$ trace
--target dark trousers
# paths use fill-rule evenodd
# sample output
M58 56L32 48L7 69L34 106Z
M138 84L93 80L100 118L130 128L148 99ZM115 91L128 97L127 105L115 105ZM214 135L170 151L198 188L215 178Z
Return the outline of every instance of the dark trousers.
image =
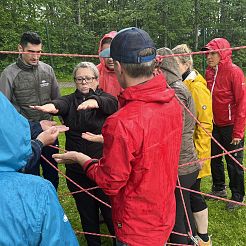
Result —
M111 235L114 235L114 230L112 220L111 209L84 192L78 193L73 195L75 200L76 204L80 217L83 230L85 232L97 233L100 234L99 211L99 207L103 217L106 224ZM66 175L79 185L84 188L88 188L98 186L94 182L89 179L85 174L79 173L75 171L71 171L70 169L66 169ZM101 246L101 240L100 236L86 235L85 233L85 237L87 241L88 246ZM105 194L100 188L94 190L88 191L92 194L108 204L110 204L109 198ZM67 181L67 185L71 193L80 189L68 180Z
M226 155L225 158L227 165L228 174L229 178L229 186L231 190L232 194L232 200L238 201L242 201L245 194L244 179L244 171L238 164L233 161L229 155ZM230 144L232 140L232 136L233 126L219 127L214 124L213 133L213 137L228 151L229 151L241 148L244 146L244 139L242 139L238 145L234 145ZM220 191L225 189L225 180L224 165L222 157L218 157L211 160L211 169L213 182L212 191ZM212 140L211 147L211 156L217 155L223 153L223 150ZM243 150L236 152L231 155L242 164L243 162Z
M207 208L207 205L205 200L203 196L203 195L194 192L190 192L191 204L191 209L193 213L201 212ZM196 191L201 192L201 178L198 178L195 183L192 185L190 189Z
M186 218L184 206L179 188L176 188L175 192L176 202L176 218L175 225L173 229L174 232L183 233L183 234L187 234L187 220ZM196 171L190 174L179 176L180 184L182 187L189 188L195 183L198 175L199 171ZM185 206L187 211L190 224L192 229L195 228L193 215L191 210L190 199L190 193L189 191L181 190L183 195ZM170 238L170 242L172 243L181 244L187 244L190 242L189 241L188 237L182 236L175 234L171 234Z
M48 163L41 157L40 158L39 162L30 169L29 169L27 173L39 176L40 174L40 164L42 167L43 173L43 177L51 182L57 191L59 180L58 171L57 171ZM59 152L60 151L52 147L46 146L47 147L43 147L41 155L42 155L50 162L57 167L57 163L52 157L52 155ZM59 144L58 141L59 140L56 140L53 145L55 146Z

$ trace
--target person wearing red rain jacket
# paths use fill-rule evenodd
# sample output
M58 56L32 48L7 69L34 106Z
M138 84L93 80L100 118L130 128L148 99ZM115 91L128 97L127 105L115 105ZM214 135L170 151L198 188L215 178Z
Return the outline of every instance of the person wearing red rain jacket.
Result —
M118 82L117 77L114 70L114 66L112 58L108 57L110 58L100 58L100 64L96 65L99 71L99 86L103 91L108 93L116 97L119 95L122 90L121 86ZM100 55L100 52L110 47L111 42L117 33L116 31L111 31L111 32L104 35L99 44L98 54L99 53Z
M244 136L246 113L246 90L244 73L239 67L232 63L232 53L231 49L222 50L226 48L230 48L229 42L223 38L215 38L206 45L202 50L207 50L212 51L206 54L208 67L206 73L207 86L211 92L212 98L212 105L214 121L213 136L225 149L229 151L241 148L244 146ZM225 157L230 181L229 185L232 195L231 200L242 202L245 194L244 181L244 171L240 166L227 155ZM221 157L211 159L211 167L213 183L212 190L212 194L216 196L223 197L227 197L225 182L224 165ZM222 153L224 151L212 140L211 151L212 156ZM231 155L242 164L243 160L243 150L231 154ZM226 209L231 210L239 206L233 202L229 202ZM213 50L223 49L218 51Z
M110 196L112 204L112 216L118 245L137 246L163 246L167 241L175 222L175 190L178 172L178 164L181 144L182 126L182 109L175 97L174 89L168 89L163 74L155 76L153 74L155 63L156 50L153 42L147 32L137 28L128 28L120 31L111 43L110 54L114 61L116 73L121 86L125 89L119 97L119 101L122 107L107 119L103 127L104 146L103 151L103 157L99 160L92 159L88 156L77 152L68 152L64 154L57 154L53 156L58 162L69 163L77 160L90 178L95 181Z

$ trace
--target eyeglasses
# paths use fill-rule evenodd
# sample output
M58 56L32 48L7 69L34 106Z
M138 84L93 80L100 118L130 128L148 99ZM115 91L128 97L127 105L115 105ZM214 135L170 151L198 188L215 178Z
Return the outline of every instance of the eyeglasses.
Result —
M84 81L88 84L92 83L94 81L92 80L96 78L95 77L91 77L85 76L87 77L75 77L74 79L75 83L80 84L84 82Z

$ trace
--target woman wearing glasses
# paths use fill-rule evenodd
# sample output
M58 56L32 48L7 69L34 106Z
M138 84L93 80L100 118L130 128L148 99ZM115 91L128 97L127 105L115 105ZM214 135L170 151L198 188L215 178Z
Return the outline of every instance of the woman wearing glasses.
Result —
M97 159L101 158L103 145L101 143L88 141L81 137L82 133L89 132L96 135L101 134L102 127L107 117L117 111L118 105L116 98L98 88L99 74L97 67L92 62L80 62L74 69L73 74L76 87L75 92L71 94L52 101L51 103L40 106L31 106L35 109L61 116L65 125L69 127L69 131L66 132L66 142L65 146L66 150L82 152ZM73 194L80 217L83 229L85 232L100 233L99 222L99 207L110 232L113 236L114 232L111 216L111 212L110 208L96 200L85 192L76 192L80 190L76 185L67 180L67 185L70 191L75 193ZM66 166L66 175L82 187L86 189L89 188L96 187L96 184L87 177L79 164L70 164ZM100 188L89 190L90 193L109 204L109 199ZM85 234L88 246L97 246L101 245L100 237Z

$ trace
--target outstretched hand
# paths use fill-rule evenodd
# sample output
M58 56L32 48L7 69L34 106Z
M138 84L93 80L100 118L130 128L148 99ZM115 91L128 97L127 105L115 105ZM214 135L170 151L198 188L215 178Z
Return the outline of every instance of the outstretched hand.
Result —
M33 109L34 109L47 113L55 114L58 113L59 110L57 109L56 108L54 104L50 103L40 106L36 105L30 105L29 107Z
M53 154L52 156L56 161L57 163L61 163L68 164L77 163L83 166L85 162L91 159L90 157L82 153L74 151L70 151L63 154Z
M44 146L46 146L54 143L57 138L59 134L59 133L58 129L54 126L53 126L48 129L44 131L37 136L37 139L42 142Z
M82 133L82 138L87 140L93 142L103 143L104 142L104 138L103 138L102 134L95 134L88 132Z
M46 120L41 120L40 123L41 127L43 131L47 130L52 127L55 126L56 128L59 132L60 133L70 130L68 129L70 128L64 125L57 125L57 122L56 121Z
M85 101L78 106L77 110L83 110L90 109L99 108L99 106L96 100L94 99L89 99Z
M230 144L234 145L238 145L240 143L241 139L239 138L233 138L231 143Z

